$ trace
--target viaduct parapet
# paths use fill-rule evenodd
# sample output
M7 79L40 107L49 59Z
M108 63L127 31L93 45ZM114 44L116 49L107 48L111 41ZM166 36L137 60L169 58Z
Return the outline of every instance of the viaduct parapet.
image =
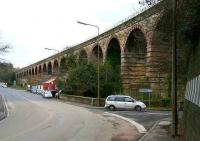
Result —
M59 53L49 57L45 59L23 68L16 72L17 79L24 83L36 84L45 80L55 75L55 76L61 74L61 69L64 64L66 58L70 55L75 55L78 63L78 60L84 60L90 63L95 63L97 60L97 49L99 44L100 50L100 59L104 62L108 59L113 59L113 54L116 55L114 59L119 60L119 64L121 69L121 75L123 86L126 92L127 93L131 94L138 91L140 88L147 87L152 89L156 93L160 95L167 96L170 88L171 56L171 32L169 31L171 24L169 13L165 8L166 4L165 1L163 1L152 7L140 14L101 34L100 35Z

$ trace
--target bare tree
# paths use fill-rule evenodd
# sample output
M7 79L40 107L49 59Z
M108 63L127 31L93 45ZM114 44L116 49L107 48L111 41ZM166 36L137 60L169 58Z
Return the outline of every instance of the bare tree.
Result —
M0 48L0 53L4 53L8 52L8 51L10 48L10 46L8 45L2 45Z
M2 57L4 54L9 52L11 48L10 44L9 44L4 41L3 40L1 37L1 31L0 33L0 61L6 61L6 62L8 61L2 58Z
M2 57L4 54L9 52L9 48L10 49L12 48L8 45L3 45L1 46L0 44L0 63L1 61L6 62L10 62L3 58Z
M147 5L149 6L154 5L162 0L140 0L139 3L140 4L144 6Z

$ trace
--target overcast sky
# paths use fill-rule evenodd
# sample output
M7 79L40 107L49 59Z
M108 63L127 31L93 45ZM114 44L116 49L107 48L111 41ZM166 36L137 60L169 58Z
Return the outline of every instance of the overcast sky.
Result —
M138 4L138 0L0 0L0 40L8 43L13 47L9 54L4 55L3 57L13 63L15 67L24 67L31 64L36 62L56 53L53 51L48 51L43 48L53 48L58 50L62 50L67 46L71 46L78 43L82 42L96 34L96 29L86 26L80 25L75 22L80 21L98 25L100 28L100 32L104 31L121 20L131 15L137 11L141 8Z

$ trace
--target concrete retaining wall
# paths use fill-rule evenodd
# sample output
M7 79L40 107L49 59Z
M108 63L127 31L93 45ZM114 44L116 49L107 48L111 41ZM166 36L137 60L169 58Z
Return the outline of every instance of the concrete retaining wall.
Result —
M73 102L87 104L87 105L96 106L98 105L98 99L97 98L85 97L80 96L68 95L61 95L61 100ZM105 104L105 99L102 99L101 97L100 102L100 106L104 106Z
M185 100L184 113L184 118L185 128L184 126L185 132L185 141L199 141L200 139L200 127L199 129L200 125L200 108L195 104L187 100Z
M184 114L184 128L185 132L184 137L185 135L185 141L199 141L200 139L200 68L200 38L197 46L193 46L195 45L193 41L191 43L193 44L187 44L191 46L188 46L190 50L190 51L186 53L191 55L187 56L189 57L187 69L188 69L187 76L187 81L185 97Z

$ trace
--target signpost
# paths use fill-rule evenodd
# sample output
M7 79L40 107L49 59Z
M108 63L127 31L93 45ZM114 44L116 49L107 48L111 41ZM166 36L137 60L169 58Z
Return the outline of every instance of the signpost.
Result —
M138 92L142 93L142 100L143 98L143 93L148 93L149 95L149 107L150 105L150 100L151 98L150 93L152 93L152 89L146 88L142 88L138 90L140 91Z
M151 93L152 91L152 89L145 88L141 88L140 90L139 88L139 92L144 93Z
M13 81L13 86L16 87L16 80Z

